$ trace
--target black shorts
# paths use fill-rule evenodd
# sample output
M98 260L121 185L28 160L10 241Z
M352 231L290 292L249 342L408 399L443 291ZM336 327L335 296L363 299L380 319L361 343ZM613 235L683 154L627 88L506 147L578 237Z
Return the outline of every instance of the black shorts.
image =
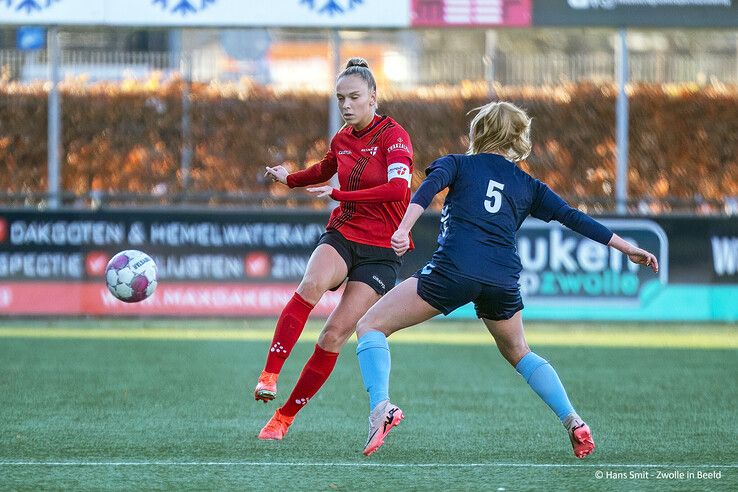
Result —
M473 301L477 317L496 321L509 319L524 307L518 286L504 287L481 283L479 281L437 270L427 265L412 275L418 279L417 292L420 297L436 309L447 315L456 309L468 303Z
M348 269L347 277L349 281L356 281L364 283L373 288L378 294L383 295L395 286L401 264L401 260L392 249L358 243L347 239L336 230L329 230L321 235L317 245L327 244L333 247L345 261ZM336 291L342 283L329 290Z

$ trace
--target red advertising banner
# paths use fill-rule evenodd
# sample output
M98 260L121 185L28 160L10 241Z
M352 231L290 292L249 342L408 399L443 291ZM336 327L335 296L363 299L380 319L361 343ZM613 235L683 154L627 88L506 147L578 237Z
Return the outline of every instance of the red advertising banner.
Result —
M411 25L415 27L462 26L500 26L519 27L530 26L532 21L532 0L412 0Z
M45 282L0 282L0 313L9 312L18 315L115 315L134 316L145 315L223 317L253 317L278 315L294 293L296 284L225 284L203 283L170 283L158 286L153 296L139 303L125 303L118 300L109 292L104 282L82 282L49 281ZM342 289L335 292L327 292L315 308L312 314L326 318L339 302L342 293Z

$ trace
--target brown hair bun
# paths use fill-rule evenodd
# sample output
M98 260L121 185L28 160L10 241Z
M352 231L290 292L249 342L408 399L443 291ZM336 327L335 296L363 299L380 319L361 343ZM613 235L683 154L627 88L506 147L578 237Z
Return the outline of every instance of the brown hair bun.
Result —
M368 63L364 58L359 57L355 57L348 60L345 68L347 69L354 66L359 67L369 68Z

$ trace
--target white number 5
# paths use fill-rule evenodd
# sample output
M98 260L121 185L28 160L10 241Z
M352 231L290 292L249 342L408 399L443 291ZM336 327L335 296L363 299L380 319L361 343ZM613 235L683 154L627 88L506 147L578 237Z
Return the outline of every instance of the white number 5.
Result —
M490 179L486 195L488 197L492 200L485 200L484 203L485 209L490 213L496 213L500 210L502 203L502 196L499 190L503 190L505 185Z

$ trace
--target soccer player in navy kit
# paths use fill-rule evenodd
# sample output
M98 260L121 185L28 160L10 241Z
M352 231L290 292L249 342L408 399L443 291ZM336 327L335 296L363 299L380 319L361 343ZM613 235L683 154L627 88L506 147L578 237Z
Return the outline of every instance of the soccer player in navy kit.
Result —
M340 189L321 186L306 189L319 197L330 197L340 202L330 216L327 227L309 261L302 281L279 317L265 365L254 391L255 400L266 402L275 398L277 379L284 363L301 334L310 313L326 291L336 289L348 280L340 301L325 323L314 350L285 404L277 410L258 435L259 439L278 440L283 438L298 412L317 392L327 379L334 368L340 349L354 332L357 321L379 298L395 285L401 261L391 248L391 236L398 227L409 202L412 171L412 146L407 132L390 117L377 115L376 83L364 59L352 58L337 79L336 95L339 108L346 124L332 139L329 150L323 160L303 170L291 174L282 166L266 167L266 175L292 188L324 183L337 173Z
M438 248L427 265L389 292L362 317L357 326L359 364L370 401L369 435L363 453L368 456L381 446L387 433L404 418L403 411L389 400L390 355L386 337L399 330L422 322L440 313L446 315L461 306L473 301L476 312L491 333L502 355L524 378L531 387L557 415L567 430L576 456L582 459L594 450L594 442L589 428L576 413L556 372L548 362L531 351L524 337L521 313L523 306L518 285L519 274L522 268L516 249L516 232L528 215L547 221L556 220L580 234L621 251L635 263L649 266L657 273L658 263L654 255L627 242L595 220L568 205L546 185L520 169L514 162L524 159L530 152L530 119L522 110L507 102L493 102L481 108L470 124L470 146L466 155L447 155L433 162L426 171L427 177L416 192L400 225L392 237L392 247L399 256L409 249L409 232L416 221L438 192L449 187L442 211Z

